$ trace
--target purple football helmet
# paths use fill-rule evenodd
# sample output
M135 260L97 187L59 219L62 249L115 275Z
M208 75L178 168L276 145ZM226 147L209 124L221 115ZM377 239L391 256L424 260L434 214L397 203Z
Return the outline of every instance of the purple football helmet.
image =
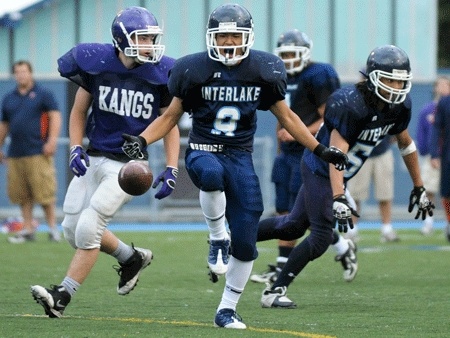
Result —
M111 32L113 40L114 46L121 51L128 57L135 58L138 63L155 63L159 62L165 50L165 46L160 43L163 32L159 26L155 16L146 9L142 7L135 7L129 7L119 12L114 19L111 28Z

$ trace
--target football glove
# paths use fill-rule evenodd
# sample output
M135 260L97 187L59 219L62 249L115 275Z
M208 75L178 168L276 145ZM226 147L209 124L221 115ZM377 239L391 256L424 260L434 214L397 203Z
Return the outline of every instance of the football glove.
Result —
M139 135L140 136L135 136L123 133L122 137L125 141L123 145L122 146L122 151L129 157L136 160L139 159L145 159L145 156L143 152L143 149L145 149L147 145L145 138Z
M340 171L345 170L348 165L348 159L347 155L337 148L333 146L329 147L324 146L323 144L319 144L314 150L314 154L316 155L326 162L334 164L335 168Z
M178 175L178 169L173 167L168 166L155 180L152 186L154 189L158 186L160 182L163 182L162 186L158 193L156 195L155 193L155 198L159 199L163 199L171 194L175 187L176 181L176 179Z
M414 187L410 194L408 210L411 214L415 204L418 206L418 210L415 219L418 219L421 214L422 220L426 220L425 219L428 213L429 216L433 216L433 209L435 209L435 205L430 201L426 194L426 189L422 186L418 187Z
M75 145L70 148L69 165L70 170L74 173L75 176L79 177L85 175L87 168L90 164L89 157L88 155L80 145Z
M334 196L333 201L333 215L338 225L338 231L346 233L348 230L348 228L353 229L354 225L353 224L352 215L357 216L355 217L360 217L356 210L352 208L349 202L344 194Z

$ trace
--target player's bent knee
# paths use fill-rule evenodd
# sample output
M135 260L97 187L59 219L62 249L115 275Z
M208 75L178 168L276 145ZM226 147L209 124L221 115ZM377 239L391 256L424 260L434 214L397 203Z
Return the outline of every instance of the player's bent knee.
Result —
M311 245L311 253L310 257L312 261L313 260L323 255L326 251L328 247L328 245L323 245L315 243L314 245Z
M254 260L258 257L258 253L255 245L251 245L250 243L247 243L239 241L236 244L236 240L232 241L232 256L241 261L245 261L245 262Z
M308 240L310 247L310 259L313 260L323 255L327 250L329 246L332 242L332 235L330 236L318 236L310 235L309 237L308 235Z
M75 235L75 243L77 248L84 249L91 249L100 248L101 239L105 228L106 227L106 223L104 219L98 212L91 208L86 208L81 214L76 228Z
M207 191L224 191L223 174L218 172L217 170L211 169L205 169L202 173L200 183L201 181L202 190Z

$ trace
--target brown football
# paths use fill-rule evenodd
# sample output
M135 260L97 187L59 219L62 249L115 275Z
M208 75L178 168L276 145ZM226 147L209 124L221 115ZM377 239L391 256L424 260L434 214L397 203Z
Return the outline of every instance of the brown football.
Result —
M153 179L153 175L151 170L148 165L144 162L131 160L123 166L119 172L118 178L118 182L123 191L129 194L134 196L138 196L143 194L148 191L152 183Z

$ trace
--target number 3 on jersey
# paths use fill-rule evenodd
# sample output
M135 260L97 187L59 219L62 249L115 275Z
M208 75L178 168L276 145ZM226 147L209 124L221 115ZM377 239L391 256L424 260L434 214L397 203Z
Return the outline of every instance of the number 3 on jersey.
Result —
M230 106L223 107L217 112L215 121L214 122L214 129L211 130L211 133L215 135L225 134L225 135L230 137L235 136L234 132L237 127L237 122L240 118L240 111L236 107Z

